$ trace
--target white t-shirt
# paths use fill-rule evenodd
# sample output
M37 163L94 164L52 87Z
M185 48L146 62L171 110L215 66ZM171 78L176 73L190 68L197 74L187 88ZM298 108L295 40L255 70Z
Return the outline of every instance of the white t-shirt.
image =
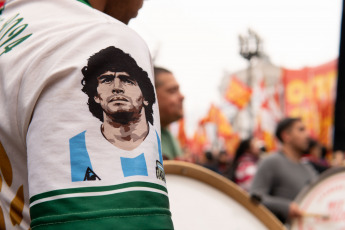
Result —
M31 229L99 229L113 227L117 229L127 228L168 229L173 229L171 220L160 147L159 118L157 102L153 103L153 124L149 126L149 133L141 144L132 151L121 150L113 145L104 138L100 130L101 121L91 113L88 104L89 97L82 91L83 67L89 66L91 57L110 47L132 58L152 82L153 76L151 58L146 44L137 34L122 23L76 0L43 1L39 0L6 0L5 8L0 17L0 163L1 170L0 191L0 225L3 219L7 229L17 228L28 229L31 223ZM80 169L90 161L90 167ZM99 61L98 65L103 65L104 61Z

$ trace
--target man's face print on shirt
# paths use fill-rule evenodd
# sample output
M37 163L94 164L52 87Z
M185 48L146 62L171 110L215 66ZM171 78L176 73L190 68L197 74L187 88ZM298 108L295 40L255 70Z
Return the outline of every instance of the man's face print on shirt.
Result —
M135 60L128 54L117 48L110 46L91 56L88 61L87 65L82 70L84 77L82 80L83 89L81 90L89 96L88 103L90 112L102 122L109 116L114 122L125 125L131 122L135 122L135 120L144 115L147 123L153 124L153 109L152 107L156 100L153 86L146 72L142 68L138 66Z
M140 87L135 79L131 78L128 73L124 72L116 72L108 71L98 77L97 96L94 97L95 102L100 104L104 113L105 113L109 116L117 117L125 123L131 119L135 119L142 111L144 105L147 106L148 102L144 100Z

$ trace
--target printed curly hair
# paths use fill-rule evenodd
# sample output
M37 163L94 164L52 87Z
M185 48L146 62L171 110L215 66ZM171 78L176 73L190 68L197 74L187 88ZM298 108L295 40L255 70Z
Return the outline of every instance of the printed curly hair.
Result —
M101 105L95 102L94 97L97 96L97 90L98 82L97 77L106 72L107 71L121 72L125 72L129 74L132 79L136 80L142 92L144 99L148 102L148 106L144 106L147 121L153 124L153 109L152 107L156 100L155 97L154 88L149 78L147 73L142 68L138 66L136 62L129 54L125 53L120 49L113 46L111 46L101 50L97 53L91 56L88 60L87 66L84 66L81 71L84 77L81 82L83 86L82 91L89 96L87 105L88 104L90 112L101 121L103 122L103 111Z

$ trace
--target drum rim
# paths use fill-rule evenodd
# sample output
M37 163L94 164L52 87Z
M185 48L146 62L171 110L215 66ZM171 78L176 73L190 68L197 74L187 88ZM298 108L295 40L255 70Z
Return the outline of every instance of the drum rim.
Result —
M319 176L316 181L314 181L310 184L304 187L295 199L295 202L300 205L308 193L322 182L326 179L339 173L345 172L345 167L341 166L338 167L332 168L331 168L325 171L321 174Z
M238 187L231 181L217 173L213 172L213 171L199 165L187 162L170 160L166 160L164 163L164 169L166 174L172 174L184 176L194 179L207 184L216 189L222 192L236 201L253 215L259 219L264 226L271 230L280 230L286 229L282 223L264 206L261 204L257 204L251 201L249 194L247 194Z

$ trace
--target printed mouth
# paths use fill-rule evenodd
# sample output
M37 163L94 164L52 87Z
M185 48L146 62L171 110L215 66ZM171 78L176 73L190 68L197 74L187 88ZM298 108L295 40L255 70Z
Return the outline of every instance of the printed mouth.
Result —
M109 101L112 102L127 102L129 101L125 98L121 97L122 98L113 98Z

